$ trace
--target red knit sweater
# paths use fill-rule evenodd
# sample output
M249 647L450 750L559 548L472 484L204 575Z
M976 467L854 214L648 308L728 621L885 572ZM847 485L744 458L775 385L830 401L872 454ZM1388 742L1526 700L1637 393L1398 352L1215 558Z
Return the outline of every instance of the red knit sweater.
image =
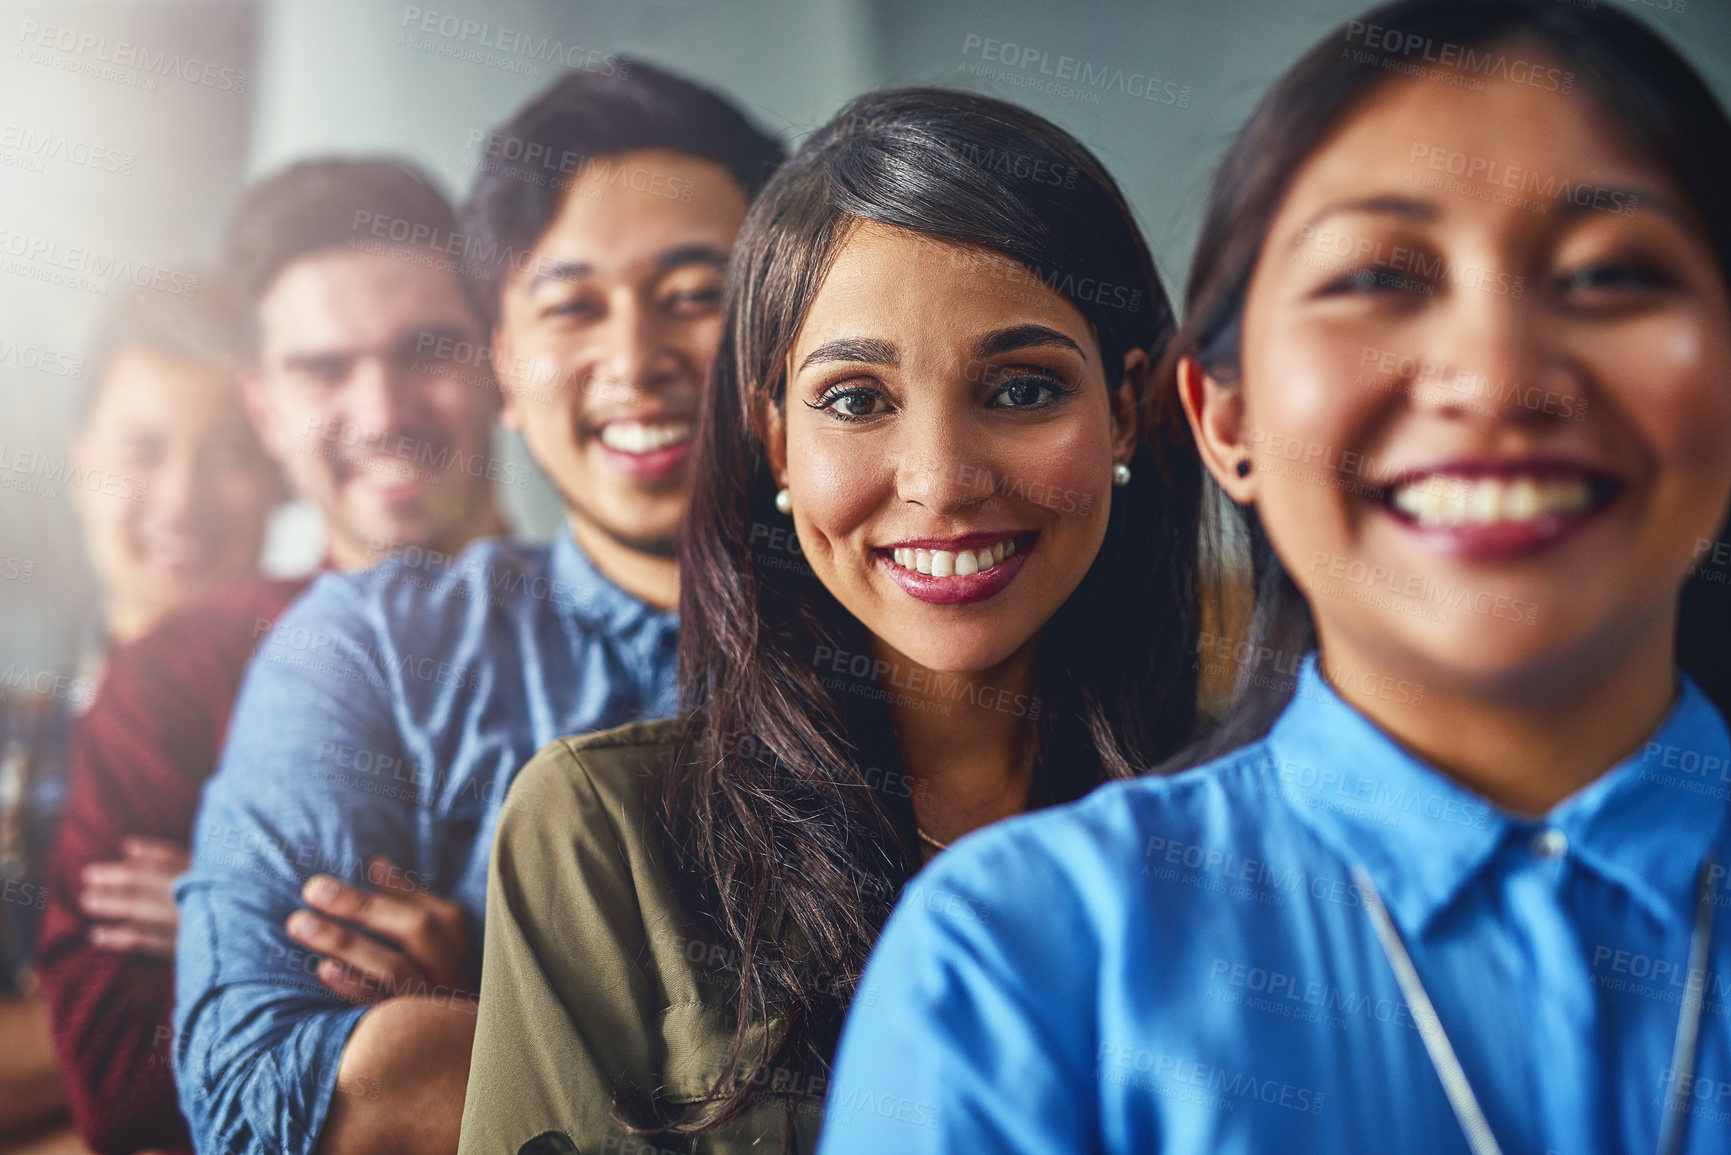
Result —
M120 859L123 837L136 836L188 844L204 781L215 771L231 711L247 662L266 629L307 583L256 579L227 591L211 602L173 616L148 635L112 653L97 699L78 725L73 746L69 793L47 878L49 893L38 951L37 972L49 1009L64 1083L76 1128L88 1146L102 1155L154 1148L190 1151L190 1137L181 1114L171 1068L171 1014L174 996L173 960L98 949L87 941L91 923L80 910L81 871L86 864Z

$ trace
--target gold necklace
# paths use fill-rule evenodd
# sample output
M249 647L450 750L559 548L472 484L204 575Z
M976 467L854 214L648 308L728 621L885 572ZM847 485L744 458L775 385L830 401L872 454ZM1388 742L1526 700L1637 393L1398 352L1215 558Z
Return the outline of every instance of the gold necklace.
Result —
M939 841L929 834L916 824L916 832L920 840L936 852L940 852L948 848L949 843Z

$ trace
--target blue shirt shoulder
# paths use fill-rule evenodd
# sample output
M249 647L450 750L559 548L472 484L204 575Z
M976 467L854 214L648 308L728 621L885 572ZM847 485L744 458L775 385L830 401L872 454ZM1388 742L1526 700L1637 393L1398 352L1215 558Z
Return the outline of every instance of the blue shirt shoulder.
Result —
M1410 1152L1465 1148L1452 1110L1369 914L1372 886L1410 953L1502 1149L1596 1155L1655 1146L1683 990L1695 980L1717 1007L1731 1006L1731 919L1715 923L1711 968L1692 978L1688 962L1699 885L1728 907L1726 814L1731 792L1731 744L1723 721L1687 679L1673 711L1639 750L1538 819L1503 812L1408 753L1332 692L1310 662L1287 709L1264 740L1178 776L1109 785L1073 805L1001 823L962 840L911 881L864 975L844 1034L826 1110L823 1155L869 1152L1241 1152L1287 1150ZM1731 1106L1731 1032L1721 1008L1706 1015L1693 1075L1690 1150L1718 1150L1731 1114L1712 1114L1720 1085Z

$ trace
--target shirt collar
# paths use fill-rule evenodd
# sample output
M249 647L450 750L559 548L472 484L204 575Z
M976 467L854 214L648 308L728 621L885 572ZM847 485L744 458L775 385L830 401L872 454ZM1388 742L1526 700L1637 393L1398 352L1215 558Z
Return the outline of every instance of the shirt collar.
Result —
M1731 793L1731 743L1724 720L1691 678L1679 672L1680 694L1667 719L1638 751L1550 811L1545 824L1566 834L1571 850L1585 866L1625 888L1657 917L1692 919L1699 866L1725 825L1727 795Z
M1726 793L1731 791L1731 741L1717 712L1686 676L1678 703L1643 748L1555 807L1541 823L1511 815L1416 758L1342 699L1320 674L1314 652L1303 663L1292 701L1271 730L1267 741L1275 790L1336 850L1368 871L1389 910L1408 933L1420 934L1510 839L1553 828L1567 837L1566 851L1589 869L1622 887L1661 918L1691 918L1696 869L1724 821Z
M550 549L548 597L560 612L571 616L587 626L614 636L624 635L648 623L661 622L671 625L677 620L673 612L658 609L627 592L601 573L576 542L568 523L563 523L553 538Z

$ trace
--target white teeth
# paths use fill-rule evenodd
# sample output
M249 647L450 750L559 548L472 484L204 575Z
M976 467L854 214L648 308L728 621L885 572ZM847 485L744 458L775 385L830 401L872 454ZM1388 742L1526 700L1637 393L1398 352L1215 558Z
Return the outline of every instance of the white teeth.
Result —
M977 573L1000 563L1016 551L1014 539L1005 539L994 544L971 551L928 550L903 547L892 549L892 558L898 566L936 577L965 576Z
M1502 477L1466 477L1434 474L1394 490L1390 504L1422 527L1478 526L1529 522L1544 517L1578 512L1593 505L1593 489L1587 477L1528 476Z
M636 421L615 421L603 426L600 433L600 439L604 445L617 451L636 454L648 453L688 439L694 427L688 422L645 423Z

